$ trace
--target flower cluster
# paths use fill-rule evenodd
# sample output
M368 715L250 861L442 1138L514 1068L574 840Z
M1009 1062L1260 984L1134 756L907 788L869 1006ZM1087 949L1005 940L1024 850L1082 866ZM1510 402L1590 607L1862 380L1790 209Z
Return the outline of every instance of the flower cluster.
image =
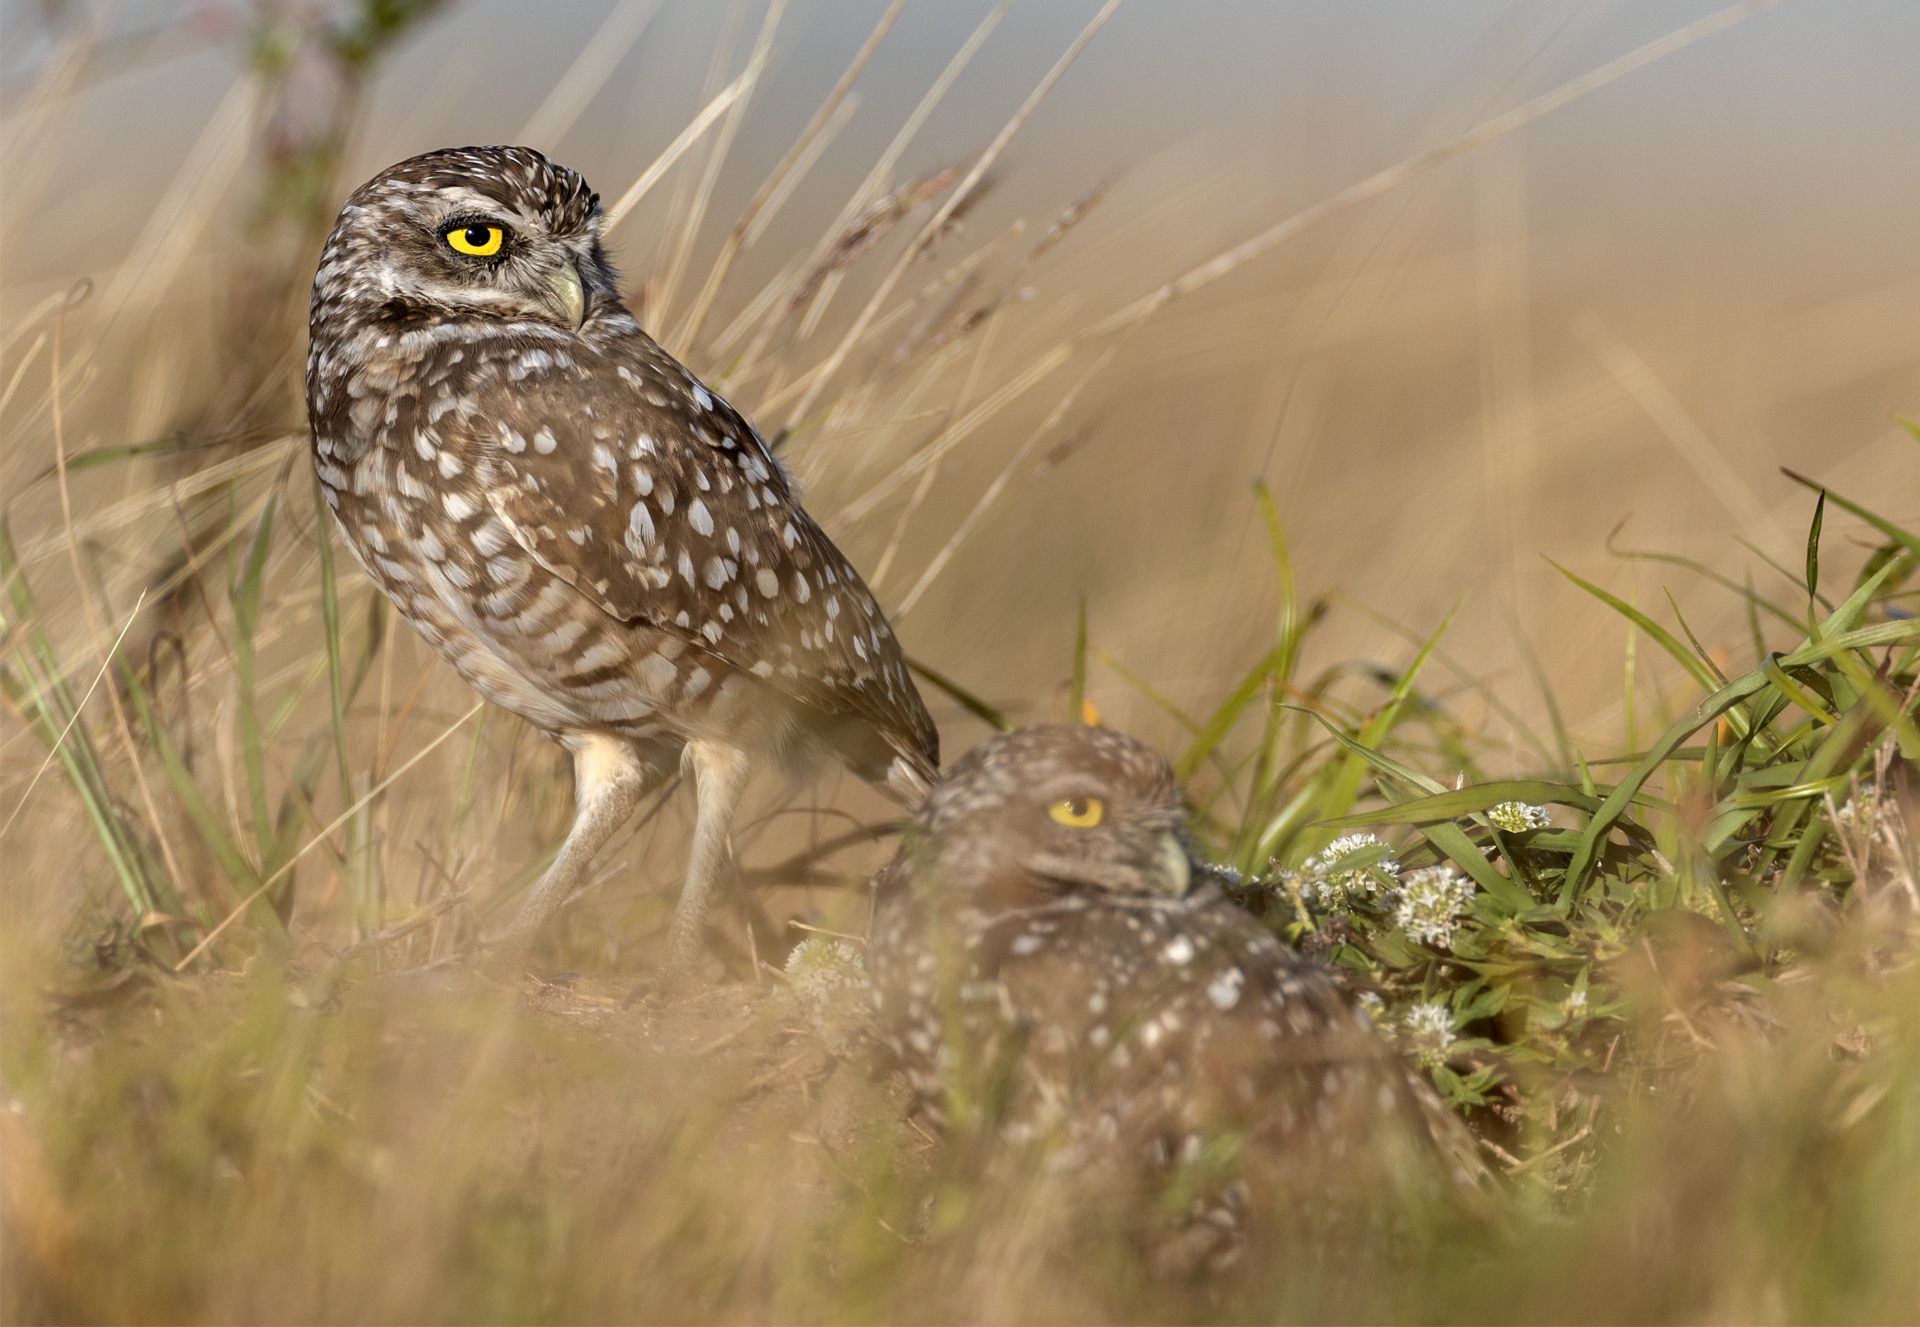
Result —
M848 941L814 935L794 948L785 964L790 994L834 1054L845 1054L856 1043L870 1014L870 986L861 949Z
M1395 888L1398 864L1381 840L1373 834L1354 834L1341 837L1302 864L1300 887L1302 897L1329 907L1343 904L1357 895L1387 894Z
M1517 801L1507 801L1489 808L1486 814L1493 825L1506 832L1517 833L1546 828L1550 825L1546 808Z
M1401 884L1395 911L1395 921L1412 940L1443 947L1449 944L1459 924L1458 919L1472 899L1474 886L1452 865L1442 865L1410 872Z
M1456 1039L1452 1015L1444 1003L1424 1002L1413 1005L1404 1016L1402 1025L1416 1059L1425 1067L1432 1068L1444 1062L1448 1050Z
M797 945L790 953L785 968L792 989L811 1004L819 1005L833 1000L844 990L868 991L869 985L861 949L845 940L814 936Z

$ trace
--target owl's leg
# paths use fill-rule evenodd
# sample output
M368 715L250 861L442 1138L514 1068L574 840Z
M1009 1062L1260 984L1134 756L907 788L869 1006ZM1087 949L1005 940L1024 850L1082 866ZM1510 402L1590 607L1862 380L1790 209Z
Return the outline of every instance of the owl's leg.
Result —
M697 803L696 822L685 884L672 922L668 942L668 974L681 979L689 975L702 950L702 926L715 886L730 866L729 826L750 772L746 751L720 742L697 738L686 745L682 766L691 766L696 786Z
M571 746L574 763L576 812L573 826L553 862L529 896L501 943L506 957L516 957L540 933L585 878L596 853L631 814L647 790L663 777L663 772L647 763L632 743L599 734L589 734Z

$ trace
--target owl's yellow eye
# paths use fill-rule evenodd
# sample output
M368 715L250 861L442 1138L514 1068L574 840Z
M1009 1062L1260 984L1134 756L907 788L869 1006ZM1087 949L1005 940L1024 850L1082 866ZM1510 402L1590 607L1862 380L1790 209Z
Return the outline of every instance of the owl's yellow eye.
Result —
M448 231L444 236L445 242L457 252L472 256L492 256L500 252L504 241L504 231L501 227L476 224Z
M1103 818L1104 803L1098 798L1074 798L1051 803L1048 808L1049 817L1056 822L1070 827L1085 828L1097 826Z

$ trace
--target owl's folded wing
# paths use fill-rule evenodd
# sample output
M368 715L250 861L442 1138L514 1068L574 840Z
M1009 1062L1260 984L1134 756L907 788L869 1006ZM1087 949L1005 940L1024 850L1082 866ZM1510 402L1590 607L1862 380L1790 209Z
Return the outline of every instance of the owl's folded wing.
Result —
M488 501L522 548L610 615L677 633L698 648L827 714L859 716L937 765L937 734L909 678L891 627L858 574L800 506L759 438L739 414L687 376L683 391L651 364L638 373L610 354L585 362L576 351L523 354L524 375L513 385L518 412L512 419L448 421L442 431L466 431L462 448L490 473Z

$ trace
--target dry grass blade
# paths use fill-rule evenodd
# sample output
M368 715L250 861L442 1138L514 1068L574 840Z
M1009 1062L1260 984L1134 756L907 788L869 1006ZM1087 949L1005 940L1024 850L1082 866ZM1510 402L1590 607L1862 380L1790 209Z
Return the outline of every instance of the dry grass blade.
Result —
M620 0L582 49L576 59L548 93L513 141L551 153L647 28L663 0Z
M851 88L903 8L906 0L893 0L849 65L781 161L777 163L756 192L722 246L703 288L690 309L679 345L691 345L738 253L752 244L845 121L855 103L845 101Z
M603 234L610 232L652 188L680 158L747 88L744 74L714 97L607 212L603 226Z
M203 937L174 967L175 972L183 971L238 919L246 914L248 908L313 849L325 843L328 836L361 810L393 783L455 733L485 705L485 700L478 702L438 736L385 778L370 788L296 852Z
M914 180L897 188L854 219L805 276L799 279L776 314L765 322L743 357L740 376L759 360L770 340L796 311L816 300L828 283L884 239L906 215L953 182L956 172L943 170ZM820 305L809 311L809 319L819 316ZM807 381L817 381L817 374Z
M260 87L251 76L237 79L209 120L105 292L101 303L102 335L124 312L136 314L160 298L179 270L246 163L252 143L251 130L259 115Z
M912 262L930 247L1043 99L1120 4L1122 0L1107 0L989 145L966 176L891 269L793 411L786 426L790 430L798 426L827 381L831 379Z
M933 440L864 494L844 506L834 517L835 521L856 521L872 512L900 483L940 460L1007 405L1067 362L1079 345L1071 340L1055 346L990 395L979 405Z
M1762 534L1776 557L1796 546L1732 464L1641 357L1609 329L1596 313L1587 309L1574 320L1574 330L1585 341L1624 390L1644 409L1681 456L1742 528Z
M857 218L868 211L870 201L883 192L901 155L974 55L1011 7L1012 0L1000 0L970 35L901 126L865 178L852 194L806 261L795 271L807 275L819 270ZM793 301L789 301L756 334L735 376L748 375Z
M1038 445L1065 417L1080 392L1118 353L1120 342L1108 347L1061 399L1043 422L1034 431L990 485L894 611L892 617L902 617L914 607L951 559L960 546L979 524L1001 495L1012 478Z
M0 829L0 838L4 838L25 808L41 778L59 753L62 746L108 671L112 657L118 652L124 639L146 602L147 594L143 589L112 647L103 658L100 666L74 713L51 746L23 793L14 811Z
M770 56L773 37L784 10L784 0L771 0L742 78L744 84L717 135L683 227L680 240L661 284L657 300L663 334L665 321L687 267L713 192L754 89ZM671 354L683 359L698 322L693 309L667 344Z
M1324 219L1393 188L1488 141L1511 132L1636 70L1779 4L1782 0L1745 0L1635 50L1506 113L1486 121L1445 144L1379 172L1195 268L1086 329L1082 337L1102 336L1145 318L1174 299L1197 290Z
M1056 246L1096 207L1102 202L1117 182L1117 177L1109 177L1101 182L1093 189L1070 204L1053 223L1029 257L1028 262L1037 260Z
M1635 50L1514 110L1485 122L1439 148L1382 171L1200 265L1061 342L942 437L929 444L872 489L844 507L836 519L859 520L899 485L942 457L996 411L1068 361L1076 351L1090 341L1135 327L1170 302L1231 273L1236 268L1332 215L1379 194L1688 45L1776 5L1781 0L1748 0ZM795 428L826 379L838 368L855 339L850 335L829 359L814 370L808 391L786 427ZM874 299L882 299L891 286L884 286Z
M50 350L52 436L54 442L62 523L67 535L67 550L78 597L103 666L114 658L112 650L106 648L101 616L80 563L78 538L74 528L71 494L68 482L60 383L62 342L67 312L92 290L91 282L84 280L71 288L58 313ZM117 687L108 687L108 697L142 805L175 891L185 880L153 798Z

